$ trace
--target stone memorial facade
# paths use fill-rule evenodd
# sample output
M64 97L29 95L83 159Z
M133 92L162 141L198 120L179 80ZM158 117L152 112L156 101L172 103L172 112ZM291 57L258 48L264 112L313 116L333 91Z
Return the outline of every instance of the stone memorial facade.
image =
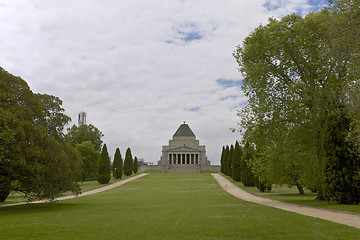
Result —
M177 130L173 136L171 141L169 139L169 145L162 146L162 155L160 161L158 161L158 165L162 166L162 173L173 172L199 172L203 169L211 166L209 161L207 160L205 146L199 144L199 140L197 140L195 135L187 124L184 121Z
M140 170L161 170L162 173L199 173L204 170L220 171L220 165L211 165L209 160L207 158L206 153L205 146L199 144L199 140L197 140L195 135L188 125L184 122L177 130L173 136L171 140L169 140L169 145L162 146L162 154L160 159L157 163L157 165L148 165L148 164L140 166Z

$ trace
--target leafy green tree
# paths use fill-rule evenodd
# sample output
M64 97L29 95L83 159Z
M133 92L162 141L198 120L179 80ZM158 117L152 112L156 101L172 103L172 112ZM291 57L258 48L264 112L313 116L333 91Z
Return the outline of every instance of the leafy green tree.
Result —
M76 144L76 149L80 155L80 157L82 161L82 167L81 171L82 177L82 181L90 180L94 180L97 179L97 164L99 160L99 154L95 149L95 148L94 144L89 141L85 141L79 144Z
M133 172L136 174L138 171L138 163L136 155L134 159Z
M98 164L98 166L97 181L101 184L107 184L110 180L111 167L110 160L106 144L104 144L101 152Z
M61 107L62 101L57 97L49 95L43 94L35 94L34 97L40 102L42 110L43 116L39 123L44 126L47 132L57 139L62 139L64 135L63 133L64 125L71 121L71 118L64 114L65 110Z
M117 147L114 155L113 168L113 174L114 178L119 179L121 179L123 174L123 162L119 147L118 149Z
M82 125L78 127L74 125L70 128L67 129L68 133L67 132L68 137L72 140L73 145L80 144L85 141L90 141L93 145L94 143L95 149L96 151L100 152L101 148L102 142L101 138L104 136L102 132L94 126L90 124L85 124L87 125Z
M285 17L280 20L270 19L268 25L260 26L249 36L245 40L242 47L238 47L234 54L244 78L243 82L245 95L249 97L248 105L241 112L241 126L248 132L245 139L255 144L261 154L258 158L257 171L262 172L268 177L270 171L261 169L271 167L278 157L290 156L287 154L266 159L266 155L275 156L283 134L293 143L299 153L307 156L306 159L293 158L293 164L289 164L294 167L307 166L299 170L304 172L300 177L312 174L311 177L304 177L299 180L309 186L317 182L318 190L317 199L324 200L323 190L325 163L322 148L321 136L328 113L329 100L339 87L344 90L339 97L350 95L352 89L359 89L359 73L358 68L354 62L354 57L351 51L344 52L340 57L336 56L334 48L333 27L329 22L336 22L339 18L327 10L316 13L310 13L304 18L294 14ZM348 104L354 106L354 102ZM278 129L284 129L284 133Z
M76 154L72 155L73 148L68 146L68 142L62 135L61 130L68 122L70 118L63 114L63 110L61 107L61 100L55 97L47 95L37 95L32 92L26 82L20 78L12 75L0 68L0 163L1 174L0 183L3 189L9 189L18 191L24 194L28 200L41 199L53 199L65 192L70 191L77 194L81 191L79 187L74 181L78 173L80 162ZM6 193L2 192L2 199L6 198Z
M133 160L130 148L128 148L126 152L124 163L124 175L129 176L132 174L133 170Z
M232 178L236 181L241 181L241 167L242 151L241 147L238 142L237 140L235 144L234 151L232 161Z

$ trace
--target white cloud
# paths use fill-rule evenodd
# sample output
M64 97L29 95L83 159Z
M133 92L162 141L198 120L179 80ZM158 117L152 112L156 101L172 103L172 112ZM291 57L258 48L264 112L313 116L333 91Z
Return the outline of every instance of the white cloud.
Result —
M78 112L87 111L88 123L93 124L105 134L104 141L108 146L111 156L118 146L124 155L127 147L131 148L134 155L153 162L159 160L162 145L166 145L183 120L188 123L202 144L206 145L208 158L214 163L218 163L222 146L234 143L240 136L228 129L237 127L236 111L246 100L238 86L223 87L215 80L222 79L233 81L241 80L232 52L255 27L262 23L266 24L268 16L280 17L299 10L303 13L310 9L310 5L304 0L271 1L233 0L224 1L192 0L154 1L136 0L132 1L102 0L81 1L63 0L48 1L42 0L3 0L0 4L0 30L2 37L0 44L0 65L12 74L20 76L27 81L33 91L55 95L63 100L66 113L76 121Z

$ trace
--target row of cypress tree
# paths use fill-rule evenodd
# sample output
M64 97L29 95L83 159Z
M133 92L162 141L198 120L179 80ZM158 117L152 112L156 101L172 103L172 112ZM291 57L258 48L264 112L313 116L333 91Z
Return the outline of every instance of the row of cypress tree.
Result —
M221 159L221 166L220 171L224 174L231 177L236 181L241 182L246 186L257 186L260 191L271 190L271 184L267 184L266 182L262 182L257 179L254 175L251 170L251 162L254 158L256 153L254 147L250 144L247 141L244 146L241 146L237 140L235 145L223 146L222 150Z
M111 167L110 158L108 152L106 144L104 144L100 156L98 167L97 181L101 184L105 184L109 182L111 177L111 170L115 179L121 179L123 175L130 176L134 171L135 175L138 171L138 166L137 157L132 158L132 154L130 148L127 149L124 162L123 160L119 148L116 149L114 156L114 160L112 166L112 170Z

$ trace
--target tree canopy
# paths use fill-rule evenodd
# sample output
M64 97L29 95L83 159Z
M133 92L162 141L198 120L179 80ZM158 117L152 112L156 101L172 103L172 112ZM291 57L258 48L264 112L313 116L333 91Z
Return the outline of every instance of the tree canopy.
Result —
M310 13L304 17L294 14L286 16L279 20L270 18L268 25L260 26L244 40L242 46L238 46L234 54L240 70L243 76L243 90L248 99L248 105L238 114L241 118L241 127L245 130L244 140L254 144L257 154L252 164L253 170L271 182L295 184L301 192L302 185L318 190L318 199L324 199L326 176L328 163L327 152L322 139L326 121L329 120L329 109L337 108L341 105L351 121L347 123L354 128L347 128L345 134L349 137L356 138L359 125L359 109L353 106L358 106L360 84L358 59L359 53L358 44L344 44L344 35L356 35L359 31L341 33L347 17L340 11L336 12L325 9L316 13ZM336 1L338 9L344 9L348 13L353 10L350 1ZM334 106L334 102L342 103Z
M69 122L70 118L63 113L64 109L61 108L62 101L58 98L53 96L42 94L34 94L30 89L26 82L19 77L13 76L0 67L0 169L1 173L0 182L1 188L7 190L16 190L24 194L28 200L39 199L53 199L64 192L71 191L76 194L80 191L79 187L74 181L79 174L80 164L79 158L67 140L62 133L64 126ZM6 198L9 191L2 191L0 201Z
M110 159L107 148L106 144L104 144L101 152L97 167L98 167L97 177L97 181L101 184L107 184L110 180L111 176L111 168Z
M123 174L123 160L120 151L119 147L118 149L117 147L114 155L113 168L113 177L117 179L121 179Z
M85 124L78 127L74 125L70 128L66 129L68 130L67 136L72 140L73 145L80 144L85 141L89 141L94 145L95 149L95 150L100 152L103 141L100 139L104 136L102 132L93 125L89 124Z
M132 174L133 170L133 161L132 154L130 148L128 148L126 152L124 163L124 175L129 176Z

